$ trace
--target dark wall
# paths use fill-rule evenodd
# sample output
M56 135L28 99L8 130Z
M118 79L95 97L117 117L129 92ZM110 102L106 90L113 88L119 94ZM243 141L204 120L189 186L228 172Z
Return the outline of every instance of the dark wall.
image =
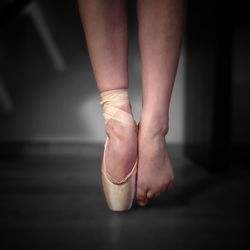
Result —
M216 169L227 167L231 158L241 159L242 153L242 149L249 156L250 134L249 129L250 118L249 114L250 106L248 95L250 88L250 81L249 66L250 62L249 55L250 51L249 34L250 29L248 13L246 13L246 5L241 1L233 5L226 1L210 1L205 3L195 0L190 0L188 7L187 40L187 63L186 68L187 72L186 85L186 125L185 129L186 147L186 154L192 159L196 160Z

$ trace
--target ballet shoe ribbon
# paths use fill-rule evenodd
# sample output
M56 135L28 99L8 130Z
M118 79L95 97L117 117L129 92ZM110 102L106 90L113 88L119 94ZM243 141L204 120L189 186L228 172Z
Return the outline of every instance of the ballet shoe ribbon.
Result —
M105 124L107 124L110 119L116 120L122 123L132 126L136 126L136 124L132 115L132 114L129 113L121 109L121 106L124 104L129 103L128 89L118 89L116 90L111 90L103 92L100 93L100 95L102 100L100 103L103 107L103 115L105 120Z

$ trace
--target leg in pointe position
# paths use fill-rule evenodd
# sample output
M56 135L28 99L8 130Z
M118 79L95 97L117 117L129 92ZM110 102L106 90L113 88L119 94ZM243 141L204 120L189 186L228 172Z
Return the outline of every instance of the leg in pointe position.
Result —
M131 126L123 122L124 117L116 117L124 114L126 118L128 116L121 111L125 111L131 118L131 107L129 99L124 97L128 95L128 41L127 4L126 0L79 0L79 6L80 14L85 34L88 49L91 63L96 80L98 89L102 98L105 118L106 122L106 132L109 138L105 152L105 163L108 176L113 180L120 181L130 173L134 165L137 158L137 126ZM120 90L123 97L116 95L115 98L122 98L124 99L116 101L110 98L110 93L114 93L112 91ZM118 112L114 116L109 114L116 109L123 110Z

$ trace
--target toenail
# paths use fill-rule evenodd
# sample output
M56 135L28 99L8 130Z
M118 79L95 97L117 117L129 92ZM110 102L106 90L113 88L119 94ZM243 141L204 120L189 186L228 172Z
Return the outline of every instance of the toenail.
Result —
M144 207L145 206L147 205L148 201L146 200L139 200L137 201L139 205Z
M139 205L143 207L146 206L147 202L139 202Z
M147 192L147 198L149 199L153 198L153 196L152 192L148 191L150 192Z

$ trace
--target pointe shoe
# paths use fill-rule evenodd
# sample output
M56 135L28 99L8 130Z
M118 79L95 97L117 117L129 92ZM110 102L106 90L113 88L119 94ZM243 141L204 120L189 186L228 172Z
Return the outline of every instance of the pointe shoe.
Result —
M115 180L110 175L107 171L106 167L105 158L106 150L109 138L107 137L104 147L103 157L102 162L101 170L103 190L109 208L113 211L122 211L129 210L131 207L134 199L136 187L136 185L137 159L132 169L126 177L119 181ZM102 92L101 95L102 100L101 103L103 106L104 111L105 125L111 119L119 121L129 126L132 126L136 128L136 124L131 114L120 109L119 107L123 104L129 102L127 90L122 89L120 90L113 90Z

